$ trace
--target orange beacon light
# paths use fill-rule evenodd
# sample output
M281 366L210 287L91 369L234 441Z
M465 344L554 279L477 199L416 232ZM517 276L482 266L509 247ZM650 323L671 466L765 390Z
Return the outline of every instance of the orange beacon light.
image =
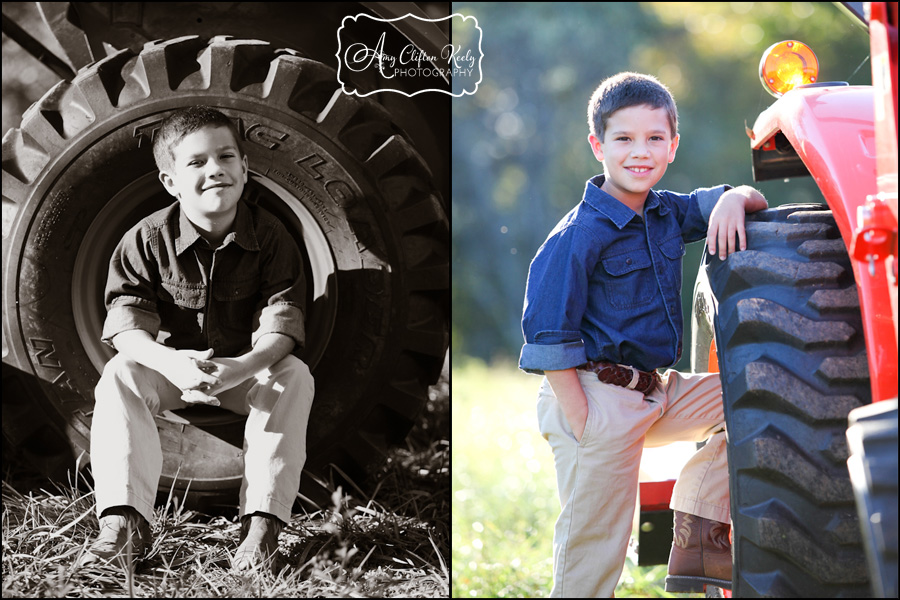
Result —
M798 86L815 83L818 77L818 61L812 50L800 41L788 40L771 45L763 54L759 67L760 79L766 89L774 96L779 97Z

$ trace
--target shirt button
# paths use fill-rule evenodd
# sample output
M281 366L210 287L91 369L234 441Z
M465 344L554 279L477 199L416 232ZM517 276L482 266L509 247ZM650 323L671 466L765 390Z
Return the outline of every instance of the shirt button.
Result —
M627 265L631 265L632 264L632 260L631 258L627 258L625 262L626 262Z

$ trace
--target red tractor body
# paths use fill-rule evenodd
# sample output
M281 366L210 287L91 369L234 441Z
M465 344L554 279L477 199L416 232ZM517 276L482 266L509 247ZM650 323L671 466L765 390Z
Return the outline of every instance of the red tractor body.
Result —
M751 145L754 156L754 173L757 180L799 174L807 171L813 177L833 214L845 244L850 250L864 324L873 402L897 397L897 364L897 221L897 3L872 3L870 29L874 86L806 86L787 93L759 116L752 130Z
M858 2L845 7L869 26L873 86L850 86L841 82L819 82L804 44L789 40L772 46L760 66L760 78L779 98L757 118L750 135L755 181L812 175L827 205L781 205L747 217L748 249L723 261L705 256L694 292L692 369L721 373L728 440L735 596L896 596L897 568L898 209L897 194L897 2L868 4L866 17ZM648 512L660 509L659 486L642 482L642 534L658 530ZM768 71L767 56L776 46L787 56L781 71ZM791 78L806 85L776 88Z

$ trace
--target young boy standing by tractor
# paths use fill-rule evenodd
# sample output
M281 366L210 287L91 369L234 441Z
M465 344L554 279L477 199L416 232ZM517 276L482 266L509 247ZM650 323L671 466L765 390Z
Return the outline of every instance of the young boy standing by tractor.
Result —
M525 339L519 364L523 370L545 375L538 402L539 428L554 452L561 512L555 527L553 597L611 597L621 573L632 527L642 448L686 441L708 441L685 466L671 495L676 525L667 581L668 591L702 591L705 584L731 588L731 549L728 539L729 495L721 389L718 374L683 374L670 369L659 375L655 370L676 364L682 353L681 266L685 243L707 238L709 251L723 257L745 247L744 214L767 208L766 200L755 188L720 186L686 194L652 190L674 158L679 142L676 105L668 89L653 77L623 72L600 83L588 106L591 149L605 171L587 181L582 201L557 224L532 261L528 277L522 326Z

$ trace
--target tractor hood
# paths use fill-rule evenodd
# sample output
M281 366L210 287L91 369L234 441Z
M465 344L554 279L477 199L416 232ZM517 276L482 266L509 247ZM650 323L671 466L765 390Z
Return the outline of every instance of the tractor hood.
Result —
M808 174L812 176L832 210L845 242L849 247L856 224L856 207L865 201L866 196L877 192L876 175L873 90L868 86L849 86L838 84L818 85L793 89L759 115L750 133L755 181Z

